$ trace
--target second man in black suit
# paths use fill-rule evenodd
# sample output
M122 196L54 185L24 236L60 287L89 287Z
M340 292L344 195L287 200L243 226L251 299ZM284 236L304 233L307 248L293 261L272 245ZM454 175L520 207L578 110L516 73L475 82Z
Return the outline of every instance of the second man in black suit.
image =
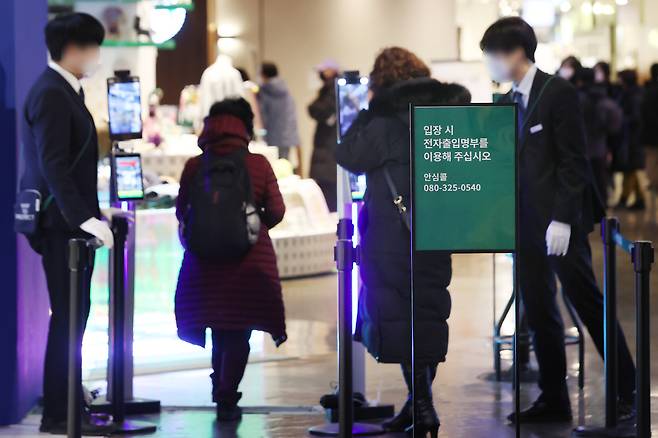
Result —
M599 353L603 355L603 299L594 277L588 235L604 212L594 200L591 173L586 156L586 139L579 99L575 88L566 80L548 75L535 66L536 36L531 26L518 17L508 17L499 20L489 27L482 38L481 44L493 81L513 83L512 91L504 97L506 101L516 103L518 107L519 195L520 235L518 264L521 294L529 325L533 335L534 351L539 365L541 394L537 401L518 418L513 414L508 417L510 421L535 422L571 421L572 417L566 381L566 361L563 322L556 301L556 274L564 291L588 330ZM619 376L622 413L628 416L632 414L635 369L624 337L619 328Z

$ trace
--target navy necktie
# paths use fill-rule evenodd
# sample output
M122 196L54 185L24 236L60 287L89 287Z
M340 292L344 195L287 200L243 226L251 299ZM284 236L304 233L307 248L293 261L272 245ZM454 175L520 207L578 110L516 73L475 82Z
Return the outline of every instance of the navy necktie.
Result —
M85 101L85 94L83 88L81 87L78 94L79 94L79 95L83 102Z
M517 105L517 119L519 134L519 140L523 140L523 135L525 119L525 113L526 109L523 94L517 91L513 91L513 100Z

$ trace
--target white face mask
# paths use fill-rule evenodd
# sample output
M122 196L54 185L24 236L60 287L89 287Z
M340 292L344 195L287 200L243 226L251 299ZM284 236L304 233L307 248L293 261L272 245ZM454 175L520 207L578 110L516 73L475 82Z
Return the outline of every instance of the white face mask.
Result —
M596 69L594 75L594 79L596 83L604 83L606 82L606 78L604 72L600 70Z
M89 78L95 75L99 70L102 65L99 56L84 62L82 68L83 77Z
M570 67L561 67L558 72L559 76L567 80L569 80L573 77L574 73L574 69Z
M512 68L507 62L500 58L488 55L485 55L485 62L489 71L492 80L497 81L495 82L503 83L512 81Z

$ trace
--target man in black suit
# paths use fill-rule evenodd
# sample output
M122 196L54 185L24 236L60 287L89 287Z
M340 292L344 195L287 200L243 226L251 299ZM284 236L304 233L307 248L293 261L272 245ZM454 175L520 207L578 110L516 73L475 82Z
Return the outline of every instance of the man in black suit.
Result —
M96 130L92 117L85 105L80 79L90 74L99 62L100 45L104 38L104 30L100 22L90 15L77 13L54 18L46 27L45 36L51 59L49 65L30 90L25 103L22 120L24 155L24 172L20 182L21 189L37 189L42 195L43 203L38 231L29 237L32 247L41 253L50 298L51 314L44 372L44 407L41 432L66 433L69 308L69 277L67 261L68 239L95 236L110 248L113 244L112 232L106 223L102 221L97 196L97 176L98 146ZM107 434L108 427L92 424L91 417L84 416L83 432L87 435ZM86 298L85 321L89 311L89 282L87 282Z
M513 83L512 91L504 98L518 105L520 235L518 265L522 300L533 337L534 349L540 372L539 385L542 392L537 401L518 418L513 414L507 418L512 422L545 422L572 421L572 416L566 380L566 361L563 322L556 301L556 275L583 323L587 328L599 353L603 356L603 297L596 283L592 267L591 250L587 237L596 221L603 215L603 210L594 200L591 173L586 156L586 138L579 100L576 89L566 80L546 74L533 65L537 41L533 28L519 17L508 17L499 20L489 27L483 37L481 44L493 81ZM619 328L619 375L622 414L632 416L635 368L623 334Z

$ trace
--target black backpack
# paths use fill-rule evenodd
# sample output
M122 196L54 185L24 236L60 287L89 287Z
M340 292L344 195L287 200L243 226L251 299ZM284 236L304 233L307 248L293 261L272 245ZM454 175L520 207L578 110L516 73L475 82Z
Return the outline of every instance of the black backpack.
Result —
M228 155L219 156L207 151L201 157L202 162L190 188L190 200L188 212L184 220L183 236L188 250L200 258L225 261L234 261L243 258L257 240L260 229L260 220L257 210L253 204L253 196L250 178L245 164L246 148Z

